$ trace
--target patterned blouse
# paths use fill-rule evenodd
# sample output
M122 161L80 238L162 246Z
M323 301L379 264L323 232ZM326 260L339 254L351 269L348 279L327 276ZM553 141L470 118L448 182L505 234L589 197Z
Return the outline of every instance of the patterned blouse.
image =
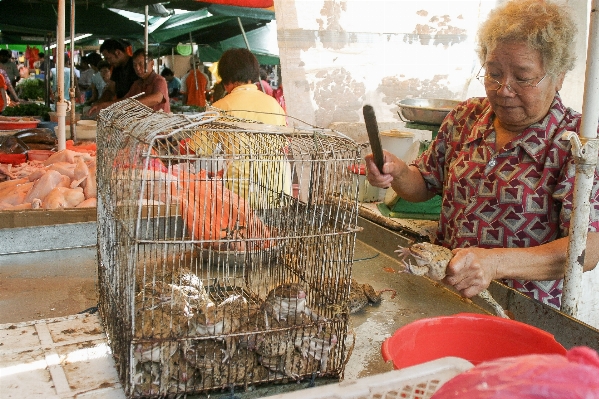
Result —
M498 151L495 146L494 114L487 98L473 98L458 105L446 118L430 148L414 163L422 173L429 190L442 195L442 208L437 236L437 243L450 248L477 246L482 248L513 247L530 247L540 245L568 235L572 208L575 168L570 142L561 138L566 131L579 131L582 115L564 106L557 93L545 118L529 127ZM528 296L559 309L563 283L562 279L554 281L505 280L507 284ZM599 175L596 169L592 195L589 231L599 231Z

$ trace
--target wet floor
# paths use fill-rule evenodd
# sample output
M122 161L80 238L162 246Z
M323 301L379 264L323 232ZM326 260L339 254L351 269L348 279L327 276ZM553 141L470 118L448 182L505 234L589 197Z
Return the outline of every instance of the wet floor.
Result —
M97 305L98 299L96 248L78 248L75 249L48 251L8 255L0 255L0 323L11 323L73 315Z

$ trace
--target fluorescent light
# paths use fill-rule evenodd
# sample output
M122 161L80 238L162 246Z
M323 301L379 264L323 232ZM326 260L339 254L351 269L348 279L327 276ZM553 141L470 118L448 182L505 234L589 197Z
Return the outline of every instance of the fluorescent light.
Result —
M89 37L93 35L91 34L82 34L84 35L76 36L75 38L75 42ZM56 48L57 46L57 44L52 44L50 47L50 49ZM71 42L69 38L68 40L65 40L65 45L69 44Z

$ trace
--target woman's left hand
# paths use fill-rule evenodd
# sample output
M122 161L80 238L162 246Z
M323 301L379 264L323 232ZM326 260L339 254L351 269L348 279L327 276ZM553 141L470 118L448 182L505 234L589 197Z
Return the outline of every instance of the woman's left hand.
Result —
M495 254L493 249L486 249L475 247L459 248L452 250L454 254L446 270L446 276L443 280L443 282L454 287L463 296L469 298L474 296L487 289L493 279L495 279L497 270L496 262L501 259Z

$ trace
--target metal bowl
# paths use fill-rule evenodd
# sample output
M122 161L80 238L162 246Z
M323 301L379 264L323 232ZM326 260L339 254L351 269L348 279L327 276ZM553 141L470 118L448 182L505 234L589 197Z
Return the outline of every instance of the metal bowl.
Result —
M402 121L410 121L420 123L436 125L440 125L447 115L460 101L441 99L430 99L414 98L412 99L406 99L402 100L397 104L401 110L398 113Z

